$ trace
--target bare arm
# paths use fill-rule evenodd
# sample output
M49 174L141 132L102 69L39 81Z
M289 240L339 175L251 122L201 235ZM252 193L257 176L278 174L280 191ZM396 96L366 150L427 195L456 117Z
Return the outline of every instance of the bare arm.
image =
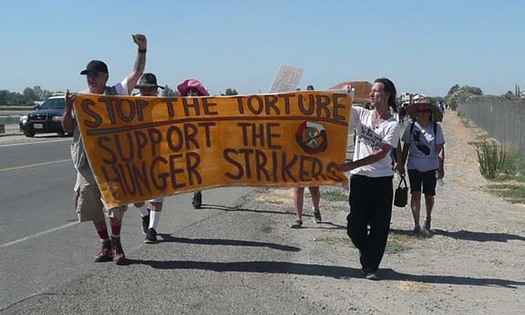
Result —
M398 161L397 165L396 166L397 171L401 174L404 174L405 172L405 167L407 159L410 146L410 143L403 143L403 147L401 155L401 157Z
M374 152L368 156L358 160L350 162L346 162L342 164L340 166L343 172L346 172L362 166L372 164L384 158L390 151L393 147L387 144L382 144L382 145L379 150L378 150Z
M142 34L133 34L132 36L133 40L138 46L137 56L134 67L133 71L127 76L127 90L130 95L132 90L133 91L138 81L144 72L146 63L146 59L147 41L146 36Z
M445 153L445 149L444 144L439 144L438 146L437 144L438 156L439 163L438 170L438 174L439 178L443 178L445 174L444 173L444 169Z
M62 118L62 125L65 133L72 133L73 131L73 113L72 115L73 105L74 99L76 98L76 94L74 93L70 93L68 89L66 92L65 101L65 109Z

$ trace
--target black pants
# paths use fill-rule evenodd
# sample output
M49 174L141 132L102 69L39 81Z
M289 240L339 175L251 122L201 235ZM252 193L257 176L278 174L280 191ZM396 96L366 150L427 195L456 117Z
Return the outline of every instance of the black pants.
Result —
M389 232L392 209L393 191L392 176L376 178L358 175L353 175L350 179L350 195L349 199L350 207L350 212L347 218L347 233L353 243L360 250L360 262L363 269L370 269L374 271L378 269L384 253Z

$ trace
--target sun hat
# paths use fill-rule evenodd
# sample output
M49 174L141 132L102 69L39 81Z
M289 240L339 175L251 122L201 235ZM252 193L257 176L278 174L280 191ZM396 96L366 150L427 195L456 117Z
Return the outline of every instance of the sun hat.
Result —
M417 111L420 106L424 106L425 108L430 110L432 114L432 116L431 120L435 122L439 122L443 120L443 115L439 109L434 103L427 100L423 100L418 102L413 102L409 104L406 106L406 110L408 114L411 118L415 119L417 115Z
M198 80L194 79L186 79L176 87L178 91L181 96L186 96L187 92L190 88L194 88L198 90L199 94L199 96L208 96L209 94L202 83Z
M108 68L106 64L102 61L98 60L92 60L87 64L86 69L85 69L80 72L81 75L86 75L92 73L104 73L108 74Z
M164 89L164 87L158 85L156 76L152 73L144 73L135 87L136 88L145 88L154 87Z

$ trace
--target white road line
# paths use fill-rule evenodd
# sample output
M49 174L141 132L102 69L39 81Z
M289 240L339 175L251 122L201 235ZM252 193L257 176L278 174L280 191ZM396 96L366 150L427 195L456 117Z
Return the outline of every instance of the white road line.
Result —
M29 168L42 166L60 163L66 162L70 162L72 160L70 159L64 159L66 160L62 160L47 162L34 164L19 166L2 169L0 169L0 173L9 171L18 170Z
M70 139L59 139L55 140L50 140L35 142L18 143L8 144L0 144L0 148L5 147L19 146L26 145L40 144L47 143L58 142L69 141L73 141Z
M51 229L42 232L29 236L13 241L0 245L0 248L2 248L10 246L24 241L29 240L33 238L38 237L45 234L60 230L61 229L66 228L79 223L77 222L73 222L68 224Z

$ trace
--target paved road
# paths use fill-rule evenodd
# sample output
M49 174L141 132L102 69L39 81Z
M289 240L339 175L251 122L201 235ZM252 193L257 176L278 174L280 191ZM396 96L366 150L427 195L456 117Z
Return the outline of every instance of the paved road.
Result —
M0 138L0 239L0 311L7 310L28 298L45 292L51 288L66 284L81 277L100 272L108 265L93 264L92 257L100 248L91 224L76 224L76 215L73 210L72 191L75 175L69 152L70 138L62 138L52 135L43 135L31 139L20 136L12 136ZM159 232L167 231L171 232L187 227L204 218L215 215L215 211L194 211L190 205L191 196L184 194L167 198ZM131 256L143 246L143 236L139 228L139 214L131 208L123 227L123 241L126 252ZM204 203L230 206L252 188L234 188L213 190L204 192Z

